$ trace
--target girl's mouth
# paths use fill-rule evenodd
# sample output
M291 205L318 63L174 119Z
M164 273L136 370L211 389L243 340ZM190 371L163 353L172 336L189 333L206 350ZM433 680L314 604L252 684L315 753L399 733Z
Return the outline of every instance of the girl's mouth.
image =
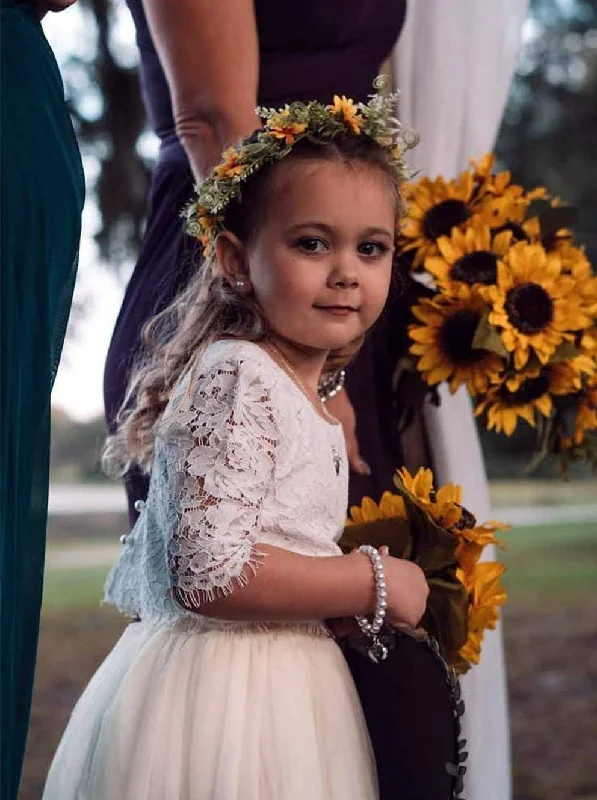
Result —
M320 310L332 314L340 316L346 316L356 312L358 309L354 307L346 305L331 305L329 306L313 306L318 310Z

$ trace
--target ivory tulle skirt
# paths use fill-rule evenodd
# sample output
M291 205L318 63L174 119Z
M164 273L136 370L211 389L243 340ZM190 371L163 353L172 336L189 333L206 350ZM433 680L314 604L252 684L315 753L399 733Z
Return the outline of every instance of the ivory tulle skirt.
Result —
M294 626L268 630L198 631L179 623L171 627L157 629L143 622L131 624L98 670L75 707L51 767L42 800L373 800L378 797L374 760L360 704L346 661L334 641L316 630Z

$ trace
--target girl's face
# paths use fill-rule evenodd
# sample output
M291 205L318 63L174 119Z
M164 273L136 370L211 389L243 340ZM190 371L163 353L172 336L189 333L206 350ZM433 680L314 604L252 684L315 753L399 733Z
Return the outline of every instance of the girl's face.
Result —
M245 265L252 290L274 333L300 347L318 351L334 350L344 346L363 335L381 314L390 287L396 218L396 200L388 179L379 169L359 162L288 161L279 163L272 178L272 185L263 220L245 251Z

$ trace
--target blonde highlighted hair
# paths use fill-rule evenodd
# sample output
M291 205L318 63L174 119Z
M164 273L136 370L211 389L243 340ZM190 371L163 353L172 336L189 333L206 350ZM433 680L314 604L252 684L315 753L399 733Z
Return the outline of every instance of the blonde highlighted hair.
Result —
M187 286L167 308L147 322L143 328L141 353L132 371L126 395L116 419L116 432L106 440L102 459L105 472L115 477L124 475L134 463L148 473L152 463L156 427L177 382L197 362L205 348L217 340L229 338L259 342L267 339L269 332L268 322L254 297L240 294L225 280L215 257L210 257L199 265ZM386 176L395 193L398 214L401 207L400 185L387 153L381 146L367 137L340 136L328 142L313 142L306 140L297 144L284 160L299 161L312 160L341 161L347 165L363 164L381 170ZM245 244L249 242L263 221L268 193L277 164L271 164L258 171L244 184L242 197L226 209L225 226ZM362 337L340 349L330 352L323 372L329 373L344 367L357 353L364 339Z

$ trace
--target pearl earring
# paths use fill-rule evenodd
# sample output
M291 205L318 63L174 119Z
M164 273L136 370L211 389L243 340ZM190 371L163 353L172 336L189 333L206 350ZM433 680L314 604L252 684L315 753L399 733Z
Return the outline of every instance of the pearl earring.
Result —
M242 288L245 286L245 282L242 280L237 280L235 283L235 287L238 288Z

